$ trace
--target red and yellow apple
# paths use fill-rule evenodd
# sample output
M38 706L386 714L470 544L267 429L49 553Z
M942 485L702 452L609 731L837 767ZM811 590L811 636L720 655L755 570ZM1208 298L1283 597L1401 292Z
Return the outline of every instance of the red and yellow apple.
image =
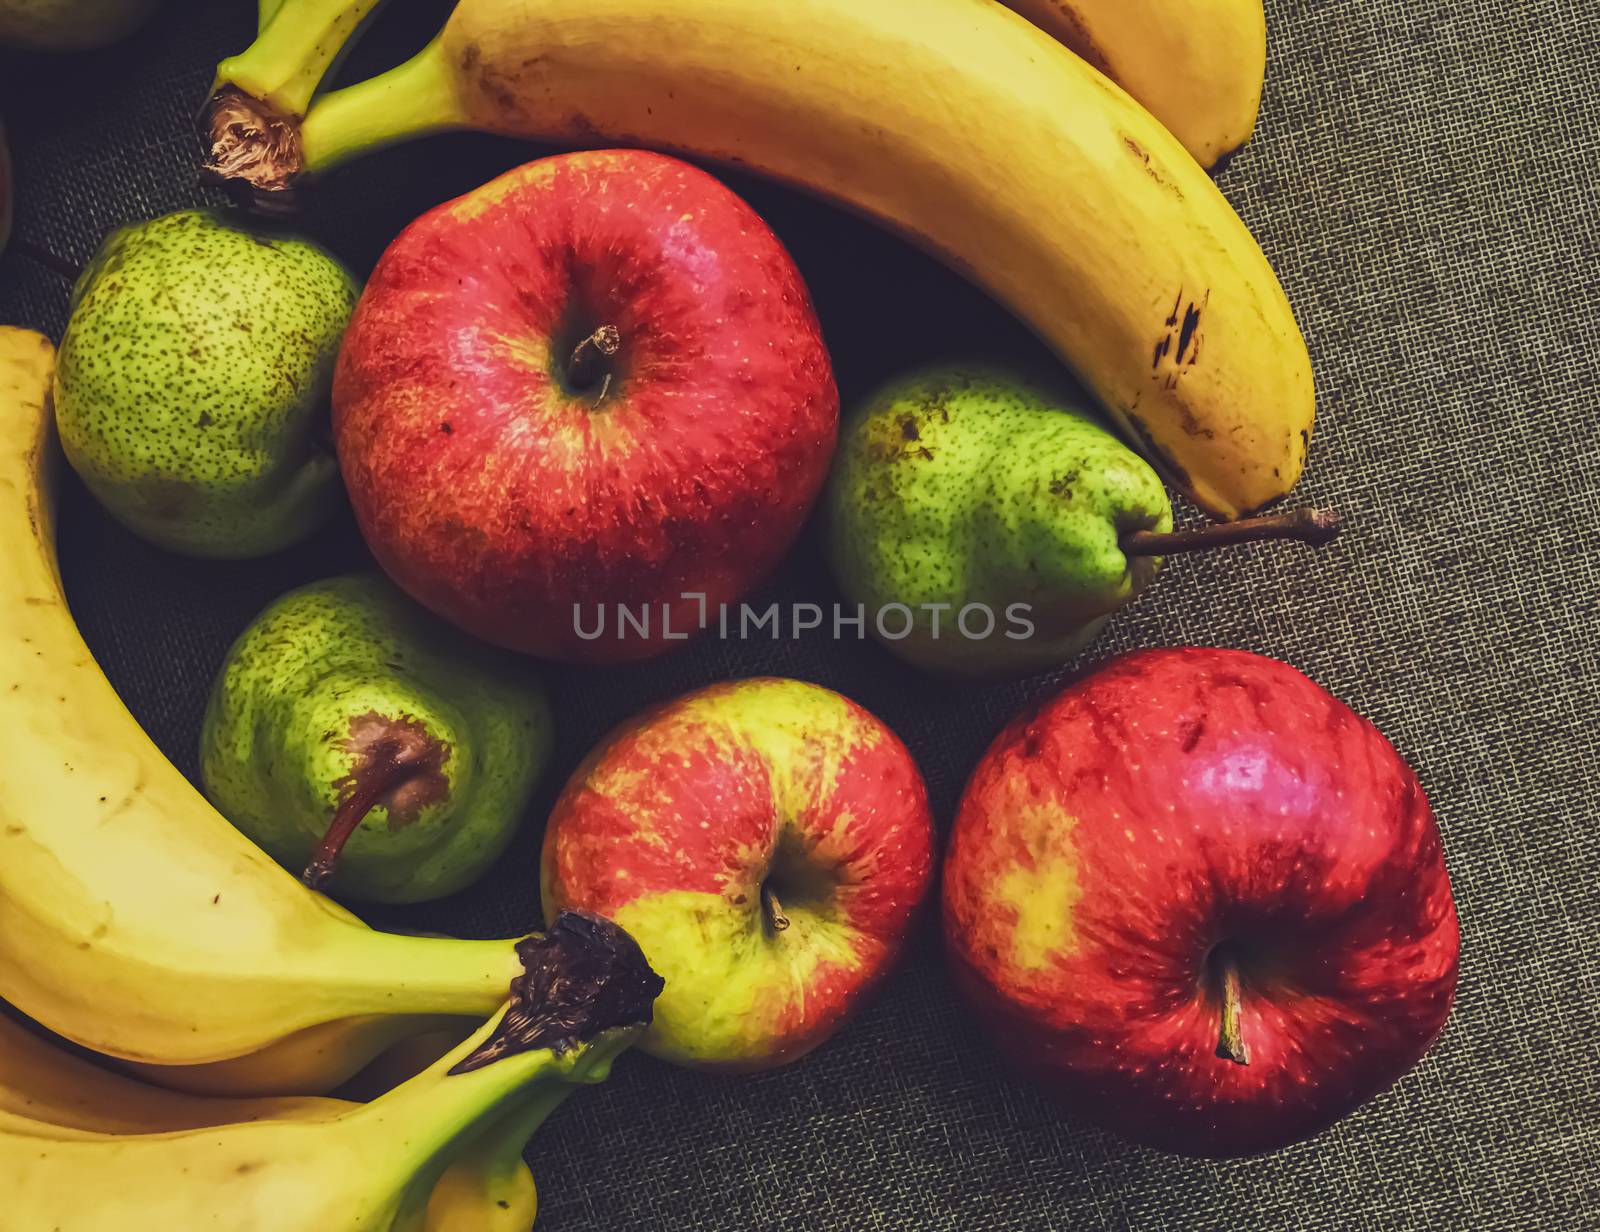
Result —
M695 692L627 722L596 749L569 781L547 824L542 863L543 910L550 920L567 908L589 910L614 920L636 938L667 983L643 1046L666 1060L702 1068L761 1070L796 1059L827 1039L885 975L900 950L932 877L933 829L923 781L905 746L882 722L853 702L824 688L791 680L760 678L717 685Z
M954 975L989 1031L1040 1088L1133 1141L1189 1155L1226 1156L1275 1149L1316 1133L1398 1079L1438 1037L1452 1004L1460 938L1439 832L1417 777L1378 730L1294 669L1262 656L1227 650L1172 649L1126 656L1013 723L994 742L968 783L950 841L943 882L944 927Z
M415 221L382 254L347 332L335 379L334 426L341 465L360 527L381 565L411 596L470 632L504 646L550 657L600 663L643 658L671 648L721 604L735 601L767 575L795 540L823 481L836 437L839 404L830 362L805 284L781 242L749 207L710 175L678 160L640 151L597 151L530 162Z

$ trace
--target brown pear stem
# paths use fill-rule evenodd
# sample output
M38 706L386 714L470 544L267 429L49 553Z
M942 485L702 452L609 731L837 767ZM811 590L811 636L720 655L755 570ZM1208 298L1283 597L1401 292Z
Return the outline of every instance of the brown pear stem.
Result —
M598 382L600 387L595 400L602 401L608 392L611 381L611 373L604 370L605 361L617 354L621 345L621 333L615 325L602 325L578 344L568 362L565 375L569 387L574 390L587 390Z
M780 901L775 891L769 886L763 885L761 892L761 899L763 911L768 924L774 932L785 931L790 925L790 920L784 912Z
M1221 1022L1216 1055L1240 1065L1249 1065L1249 1051L1242 1038L1241 1028L1242 988L1237 962L1232 956L1224 955L1221 960Z
M424 759L421 750L392 747L359 772L353 789L338 804L326 832L301 875L302 882L313 889L323 890L329 883L345 845L369 814L385 796L426 769L418 765Z
M1128 533L1121 538L1121 549L1127 556L1162 556L1187 552L1203 551L1239 544L1272 540L1296 540L1319 548L1331 542L1340 532L1342 525L1339 515L1331 509L1302 508L1290 512L1167 532L1142 530Z

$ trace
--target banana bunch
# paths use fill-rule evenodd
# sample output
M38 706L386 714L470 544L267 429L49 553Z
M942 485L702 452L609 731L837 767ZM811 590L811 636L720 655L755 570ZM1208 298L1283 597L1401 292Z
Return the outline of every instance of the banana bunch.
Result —
M468 128L584 146L613 143L670 149L767 173L872 217L972 277L1047 340L1154 465L1211 514L1232 520L1285 495L1301 475L1315 412L1311 363L1288 301L1259 246L1201 166L1159 120L1080 56L992 0L547 0L461 0L439 36L412 61L366 82L321 96L299 118L298 109L330 56L326 39L293 39L279 30L327 31L371 6L351 0L285 0L256 46L224 65L209 115L212 174L268 199L366 150L437 129ZM1051 6L1064 14L1090 5Z
M95 1070L0 1017L0 1184L7 1196L0 1221L6 1228L120 1232L214 1226L248 1232L392 1230L396 1232L525 1232L534 1217L535 1189L520 1154L529 1136L577 1085L605 1080L614 1057L632 1042L640 1027L608 1028L577 1046L533 1048L476 1064L475 1058L518 1013L513 1006L415 1079L367 1105L314 1098L215 1102L166 1093Z
M242 1094L320 1091L341 1083L397 1037L438 1026L442 1016L486 1017L503 1002L508 982L521 970L515 943L397 936L373 930L284 871L220 816L150 741L95 663L68 610L54 558L52 473L55 456L49 398L53 353L47 339L26 331L0 327L0 727L8 736L0 745L0 997L60 1035L108 1055L145 1064L165 1084Z
M104 1070L51 1043L0 1011L0 1140L17 1133L25 1138L99 1143L104 1151L114 1150L117 1139L138 1135L176 1134L252 1122L329 1123L354 1112L360 1106L343 1100L313 1097L211 1099L170 1092ZM415 1225L429 1232L527 1232L536 1214L536 1188L521 1152L540 1122L573 1087L550 1083L540 1097L523 1102L517 1115L496 1123L469 1142L438 1178Z

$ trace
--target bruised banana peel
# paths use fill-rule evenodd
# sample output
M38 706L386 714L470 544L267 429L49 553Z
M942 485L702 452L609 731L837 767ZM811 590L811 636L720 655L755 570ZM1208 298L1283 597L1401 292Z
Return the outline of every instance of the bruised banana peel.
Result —
M49 405L54 350L38 333L0 326L0 728L7 736L0 744L0 997L63 1037L117 1058L167 1065L208 1063L246 1056L313 1027L331 1075L319 1075L316 1057L300 1068L297 1093L326 1089L381 1048L373 1020L410 1019L425 1030L441 1015L484 1017L493 1012L519 968L515 941L467 941L399 936L373 930L277 866L216 812L144 734L93 659L67 607L54 559L52 476L57 453Z
M213 160L259 200L279 197L301 180L375 147L439 129L475 129L586 146L617 144L667 148L765 173L871 216L971 277L1033 326L1094 393L1133 443L1177 485L1218 518L1240 518L1287 494L1303 470L1314 414L1312 366L1289 303L1264 255L1228 202L1178 140L1127 94L1045 33L999 5L968 0L724 0L462 0L439 37L414 59L367 82L325 95L309 110L290 150L267 144L242 149L215 128ZM278 21L340 8L333 0L286 0Z

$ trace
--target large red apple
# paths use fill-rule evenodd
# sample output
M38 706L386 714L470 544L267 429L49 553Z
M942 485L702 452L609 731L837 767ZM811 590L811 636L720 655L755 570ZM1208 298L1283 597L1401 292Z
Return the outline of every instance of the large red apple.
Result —
M952 835L943 882L944 925L954 973L991 1033L1041 1087L1131 1140L1186 1154L1224 1156L1272 1150L1317 1132L1391 1084L1422 1056L1445 1023L1456 982L1459 934L1438 828L1416 776L1375 728L1295 670L1271 659L1228 650L1176 649L1133 654L1077 684L1002 732L970 779Z
M931 878L933 830L923 782L906 748L884 724L853 702L821 687L790 680L752 679L705 688L638 717L611 735L573 775L548 822L542 860L543 906L547 919L570 907L595 911L625 927L667 982L644 1046L663 1059L704 1068L763 1069L794 1060L827 1039L882 978L900 950Z
M396 239L379 261L349 327L335 378L334 423L340 461L361 530L384 569L421 603L490 642L546 656L600 662L642 658L673 647L722 603L736 601L771 570L795 539L826 473L837 432L838 395L807 289L781 242L750 208L711 176L681 161L645 152L601 150L529 163L420 218Z

